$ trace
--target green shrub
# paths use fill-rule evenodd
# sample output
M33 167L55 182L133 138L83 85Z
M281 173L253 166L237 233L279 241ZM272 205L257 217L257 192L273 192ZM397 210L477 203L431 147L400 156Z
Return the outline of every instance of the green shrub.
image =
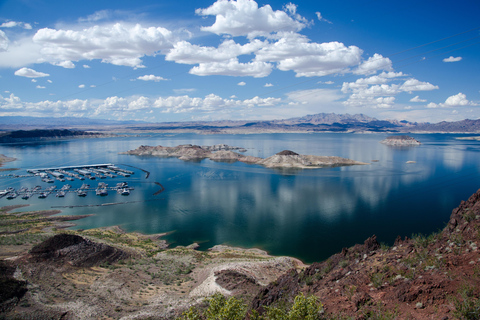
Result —
M453 302L455 307L454 315L460 319L465 320L473 320L480 319L480 299L475 296L474 288L470 286L463 286L458 292L460 296L453 298Z
M377 288L381 287L385 281L385 275L382 273L374 273L371 275L371 279L370 279L374 287Z
M221 293L215 293L212 297L208 299L209 306L205 312L206 320L240 320L244 318L246 314L247 309L246 305L242 304L240 300L236 299L235 297L231 297L227 300Z
M293 305L288 311L284 308L274 307L265 307L266 312L260 316L257 311L252 310L248 317L252 320L318 320L322 318L321 314L323 310L323 306L316 296L307 296L300 294L295 297ZM207 299L208 307L202 314L196 307L191 307L188 311L184 312L181 319L186 320L240 320L245 318L248 307L235 297L226 298L218 292L211 297Z
M320 313L323 309L323 305L319 301L317 297L313 296L308 296L307 298L304 294L300 294L295 297L294 303L288 314L288 320L316 320L320 318Z

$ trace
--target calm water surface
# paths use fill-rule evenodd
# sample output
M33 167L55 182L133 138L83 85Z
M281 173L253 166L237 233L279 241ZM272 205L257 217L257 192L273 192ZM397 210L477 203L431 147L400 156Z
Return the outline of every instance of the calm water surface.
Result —
M119 178L102 180L112 186L121 181L128 181L135 189L128 198L111 192L106 198L89 194L85 199L69 193L65 198L55 198L54 193L46 199L0 199L0 205L31 204L26 210L49 209L53 206L98 205L94 206L62 209L64 215L96 214L76 222L79 229L118 225L126 230L147 233L170 232L166 238L172 246L199 243L204 250L218 244L261 248L275 255L287 255L297 257L307 262L319 261L374 234L382 241L391 245L397 236L410 236L414 233L431 233L444 227L453 208L468 197L480 187L480 142L454 140L458 135L411 135L422 142L422 146L403 149L394 148L380 144L386 134L276 134L234 135L156 134L124 138L90 139L0 145L0 153L19 159L4 166L19 169L16 174L26 174L26 169L104 163L133 166L135 173L131 178ZM202 145L223 143L247 148L247 155L266 157L286 149L302 154L329 155L340 156L370 163L370 165L304 170L277 170L239 163L214 162L209 160L187 162L172 158L139 157L118 154L142 145L174 146L188 143ZM41 185L49 186L36 177L14 178L3 176L0 180L0 188ZM155 197L159 188L153 182L160 182L166 190ZM99 207L102 203L127 202L131 203ZM67 182L76 187L81 186L81 181ZM149 178L143 171L134 168L140 168L150 172ZM56 182L58 189L65 183ZM94 187L98 182L90 181Z

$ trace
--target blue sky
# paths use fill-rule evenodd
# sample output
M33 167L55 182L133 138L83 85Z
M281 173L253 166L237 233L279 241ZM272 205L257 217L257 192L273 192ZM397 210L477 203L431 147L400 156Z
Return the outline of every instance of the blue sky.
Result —
M218 0L214 1L90 1L0 0L0 115L75 117L162 122L167 121L265 119L280 119L324 112L364 114L382 119L437 122L480 118L480 1L453 1L291 1Z

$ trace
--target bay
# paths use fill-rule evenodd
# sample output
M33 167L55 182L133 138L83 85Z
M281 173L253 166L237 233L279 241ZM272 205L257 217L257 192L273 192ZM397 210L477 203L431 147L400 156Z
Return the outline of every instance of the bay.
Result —
M20 168L15 174L25 175L27 169L107 163L112 163L136 172L130 178L101 179L111 186L126 180L135 190L127 197L111 192L107 197L98 197L92 194L84 198L69 193L65 198L56 198L53 194L46 199L0 199L0 205L31 204L22 211L46 209L59 206L70 206L74 208L62 208L62 213L71 215L94 214L94 216L76 221L76 229L82 229L118 225L127 231L136 231L150 234L168 232L166 239L172 246L185 245L198 242L202 251L218 244L261 248L274 255L286 255L296 257L308 263L322 260L346 247L362 242L374 233L380 241L391 245L397 236L405 237L417 233L429 234L443 228L448 221L451 211L479 188L479 142L454 139L465 135L443 134L411 134L423 145L409 148L393 148L379 143L387 134L368 134L322 133L312 134L198 135L194 134L156 134L98 139L80 139L0 145L0 153L19 160L5 164L5 168ZM142 145L176 146L182 144L214 145L220 143L247 148L245 154L265 158L283 150L290 150L303 154L339 156L370 163L368 165L302 170L279 170L241 163L214 162L210 160L184 161L172 158L142 157L118 154ZM7 172L1 172L0 189L25 186L30 188L36 185L49 186L37 177L12 178ZM161 183L166 190L155 196L160 187L155 182ZM81 181L68 182L75 188L81 185ZM120 203L124 204L102 206L104 203ZM65 183L55 182L59 189ZM97 182L88 182L95 186Z

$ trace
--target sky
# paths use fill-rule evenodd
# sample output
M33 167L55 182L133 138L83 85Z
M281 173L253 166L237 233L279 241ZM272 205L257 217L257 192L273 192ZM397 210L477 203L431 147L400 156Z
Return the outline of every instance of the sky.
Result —
M419 122L455 121L480 117L480 0L439 1L423 0L382 1L376 0L309 1L197 0L170 1L160 0L73 1L57 0L0 0L0 116L77 117L118 120L136 120L153 122L231 120L261 120L282 119L320 113L363 114L380 119L403 120Z

